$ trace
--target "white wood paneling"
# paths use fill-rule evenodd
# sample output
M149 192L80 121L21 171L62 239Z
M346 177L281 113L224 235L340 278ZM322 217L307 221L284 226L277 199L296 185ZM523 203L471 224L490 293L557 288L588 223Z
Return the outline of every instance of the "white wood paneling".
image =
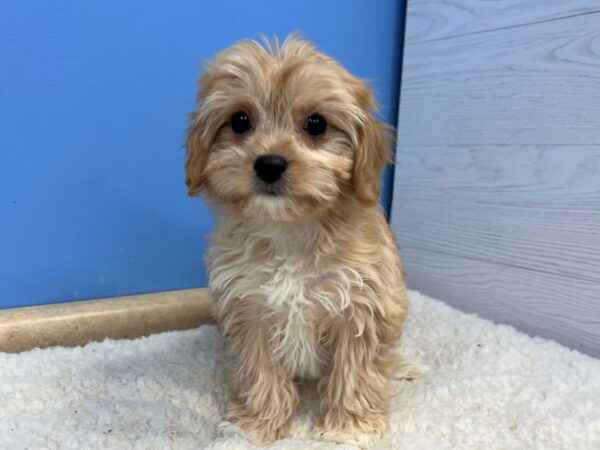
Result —
M600 10L600 1L593 0L464 0L410 0L407 9L409 19L406 30L406 40L408 44L419 42L446 38L504 28L520 26L524 26L533 22L549 21L571 16L581 15Z
M400 111L401 122L399 141L402 145L517 144L600 144L600 13L596 13L523 27L405 46Z
M469 259L405 246L403 252L409 285L468 312L475 312L498 323L510 324L532 335L537 335L556 340L570 347L599 357L598 283L557 276L474 259Z
M394 223L402 229L401 243L467 258L514 266L558 276L567 276L600 284L600 146L575 146L571 147L470 147L448 148L444 147L404 148L398 156L398 169L401 175L395 185L395 198L398 209L393 211ZM599 329L600 325L600 300L596 305Z
M504 0L450 0L439 2L409 0L407 29L414 32L405 45L396 166L392 210L392 225L397 232L408 275L409 286L500 322L512 324L527 332L551 338L600 357L600 11L600 2L540 2ZM428 32L414 33L419 26ZM422 23L438 24L423 28Z
M476 311L501 322L510 323L532 333L560 340L582 350L592 353L600 348L600 146L569 146L557 147L523 146L401 147L398 155L392 221L398 233L408 274L409 285L471 311Z

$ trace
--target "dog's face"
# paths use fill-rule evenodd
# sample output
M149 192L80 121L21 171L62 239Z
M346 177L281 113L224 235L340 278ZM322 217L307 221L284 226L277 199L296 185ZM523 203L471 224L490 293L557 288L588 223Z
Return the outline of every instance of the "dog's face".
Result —
M210 201L228 208L247 218L260 218L279 221L291 221L317 216L351 195L368 206L377 202L379 193L379 176L388 158L389 144L385 128L371 116L375 106L372 94L365 83L355 78L334 61L318 52L307 42L293 38L274 48L266 48L253 41L242 42L222 52L209 64L199 82L198 109L193 115L187 138L186 181L190 195L202 194Z

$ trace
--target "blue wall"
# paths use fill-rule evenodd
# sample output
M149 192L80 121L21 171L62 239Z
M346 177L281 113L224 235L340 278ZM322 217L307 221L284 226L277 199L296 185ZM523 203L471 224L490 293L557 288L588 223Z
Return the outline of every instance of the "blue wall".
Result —
M397 100L400 2L394 0L380 1L181 1L168 3L156 1L4 1L0 13L0 308L202 286L207 284L202 257L206 244L204 237L214 224L210 212L200 201L188 198L183 181L183 139L187 112L192 111L200 60L237 41L260 33L283 36L296 29L361 77L372 80L387 121L395 122Z

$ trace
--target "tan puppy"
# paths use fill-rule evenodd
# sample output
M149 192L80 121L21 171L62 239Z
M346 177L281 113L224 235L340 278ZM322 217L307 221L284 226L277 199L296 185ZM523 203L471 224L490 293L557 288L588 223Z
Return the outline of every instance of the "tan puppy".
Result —
M369 446L386 430L389 377L394 375L397 359L394 353L407 312L407 302L397 244L378 204L380 173L390 158L388 129L372 117L375 101L368 86L302 39L288 38L282 45L244 41L218 54L199 80L198 110L193 113L187 139L186 182L191 196L200 194L218 210L219 221L208 256L209 284L216 300L216 317L236 358L235 397L227 418L251 436L269 442L283 436L298 399L295 380L317 377L322 414L316 435L325 440Z

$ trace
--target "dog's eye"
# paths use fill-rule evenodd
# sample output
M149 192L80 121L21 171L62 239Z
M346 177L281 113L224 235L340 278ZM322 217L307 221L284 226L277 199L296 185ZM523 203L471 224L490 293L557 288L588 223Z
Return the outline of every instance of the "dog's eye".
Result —
M231 123L231 127L234 132L238 134L244 133L251 128L251 124L249 116L243 111L238 111L233 114L230 119Z
M304 124L303 128L306 132L312 136L318 136L324 133L327 127L327 123L324 117L318 114L314 114L309 116Z

